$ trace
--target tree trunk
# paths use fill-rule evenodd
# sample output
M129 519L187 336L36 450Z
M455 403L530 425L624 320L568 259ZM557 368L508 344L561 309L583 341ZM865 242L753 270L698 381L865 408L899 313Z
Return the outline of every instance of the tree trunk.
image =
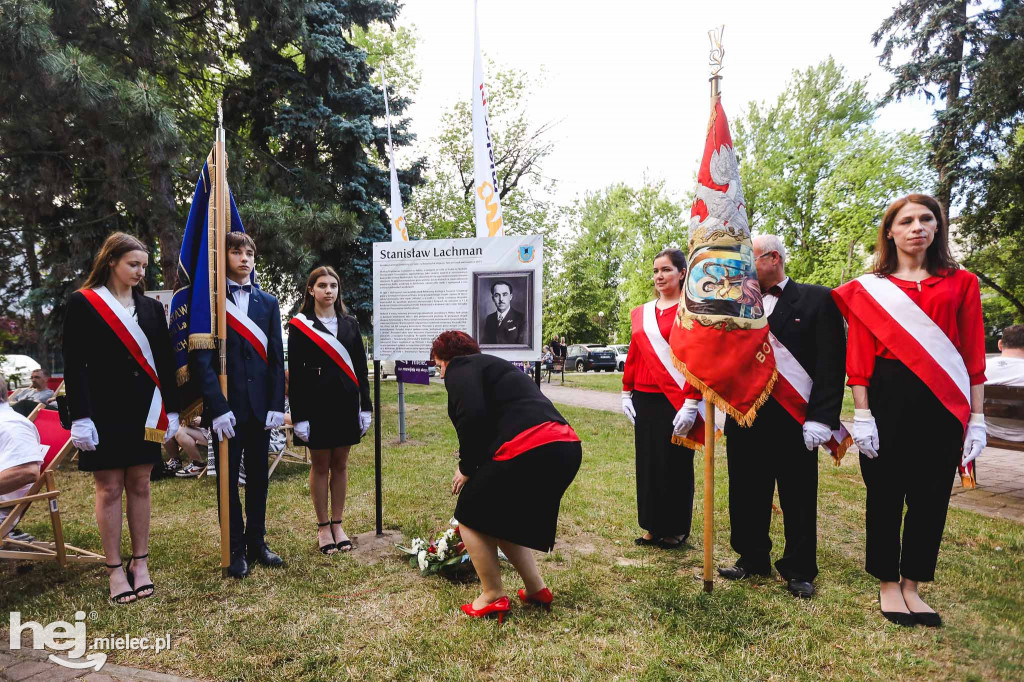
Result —
M171 170L168 163L158 161L150 166L151 184L153 193L152 206L153 231L158 241L160 249L160 265L163 278L163 289L176 289L178 259L179 255L180 239L177 223L177 213L174 200Z
M986 275L980 272L974 271L978 278L1012 304L1017 309L1017 319L1024 322L1024 303L1010 292L999 285L993 280Z
M952 191L958 173L953 161L955 157L957 142L957 124L948 118L942 125L942 131L936 155L936 162L938 177L937 197L948 217L950 208ZM960 97L964 48L964 36L967 26L967 0L961 0L956 7L955 24L961 30L955 31L948 48L947 56L950 62L956 64L957 68L951 73L947 83L946 112L953 110Z
M36 250L36 235L29 225L33 223L26 214L26 223L22 231L22 237L25 254L25 261L28 272L31 290L35 291L42 287L41 277ZM36 359L45 370L51 370L48 344L44 327L45 321L41 303L35 299L31 306L31 315L32 323L36 336Z

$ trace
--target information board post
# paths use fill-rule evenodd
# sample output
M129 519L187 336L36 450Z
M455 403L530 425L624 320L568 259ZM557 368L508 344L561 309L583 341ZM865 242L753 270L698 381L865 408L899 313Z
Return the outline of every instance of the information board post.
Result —
M399 443L403 443L406 442L406 426L405 393L405 382L398 380L398 406L399 428Z
M375 417L374 421L375 431L375 490L376 512L376 534L379 536L383 535L382 518L382 450L381 427L381 360L374 359L374 405Z
M535 364L535 379L537 385L539 389L541 385L541 362L537 361Z

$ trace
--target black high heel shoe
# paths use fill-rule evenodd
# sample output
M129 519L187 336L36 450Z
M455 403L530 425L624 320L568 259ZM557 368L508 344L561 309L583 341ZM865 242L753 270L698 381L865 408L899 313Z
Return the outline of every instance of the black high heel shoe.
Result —
M152 597L155 592L155 586L151 583L135 587L134 584L134 576L131 570L132 561L148 558L148 552L145 554L131 557L126 568L126 575L130 586L132 586L137 599L143 599ZM148 590L148 594L139 594L140 592Z
M137 596L133 588L130 590L108 597L110 602L115 605L124 605L129 604L137 600ZM122 561L117 564L104 564L108 568L120 568L124 565ZM131 583L129 579L129 584L131 587ZM130 599L129 597L134 597Z
M913 627L916 625L917 621L914 614L910 613L885 611L881 609L881 601L880 588L878 594L879 599L880 611L885 618L896 625L907 627Z
M337 553L337 543L330 543L328 544L319 546L319 550L322 554L327 555L331 555ZM316 526L320 527L331 526L331 521L320 523L319 521ZM332 536L333 539L333 533ZM318 540L319 543L319 537Z
M353 545L350 539L340 541L336 544L339 553L343 552L352 551ZM341 520L331 520L330 523L333 524L341 525ZM332 536L333 534L333 528L332 530Z
M937 612L910 612L910 615L913 617L917 624L928 627L940 627L944 624L941 617Z

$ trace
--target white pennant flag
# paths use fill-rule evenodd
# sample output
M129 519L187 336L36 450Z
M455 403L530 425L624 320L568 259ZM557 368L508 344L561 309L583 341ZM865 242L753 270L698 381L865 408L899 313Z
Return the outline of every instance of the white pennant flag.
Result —
M393 147L392 143L390 113L386 85L386 81L382 70L382 79L388 136L388 151L390 163L391 215L391 241L409 241L406 222L402 203Z
M497 191L497 175L487 113L486 97L480 48L479 30L476 15L476 3L474 3L474 26L475 30L474 63L472 102L474 161L474 186L476 229L476 237L504 236L501 207Z

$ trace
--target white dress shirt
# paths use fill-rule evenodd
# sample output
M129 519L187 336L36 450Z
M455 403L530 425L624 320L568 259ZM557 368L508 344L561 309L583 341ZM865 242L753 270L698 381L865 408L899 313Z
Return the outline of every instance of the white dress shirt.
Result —
M778 301L778 297L772 294L763 294L763 304L766 317L770 316L774 310ZM790 278L787 276L776 285L783 291Z
M328 330L332 335L336 337L338 333L338 319L336 316L328 318L321 317L317 316L319 320Z
M235 282L231 280L228 280L229 291L228 295L232 297L237 307L248 317L248 305L250 296L249 292L244 289L239 289L234 292L234 294L231 294L231 283L240 286L252 284L247 278L245 282Z
M26 418L12 409L8 403L4 402L0 404L0 471L29 463L42 463L43 457L38 432L34 425ZM6 501L23 497L31 487L31 483L11 492L0 495L0 501ZM0 508L0 523L6 518L11 508Z

